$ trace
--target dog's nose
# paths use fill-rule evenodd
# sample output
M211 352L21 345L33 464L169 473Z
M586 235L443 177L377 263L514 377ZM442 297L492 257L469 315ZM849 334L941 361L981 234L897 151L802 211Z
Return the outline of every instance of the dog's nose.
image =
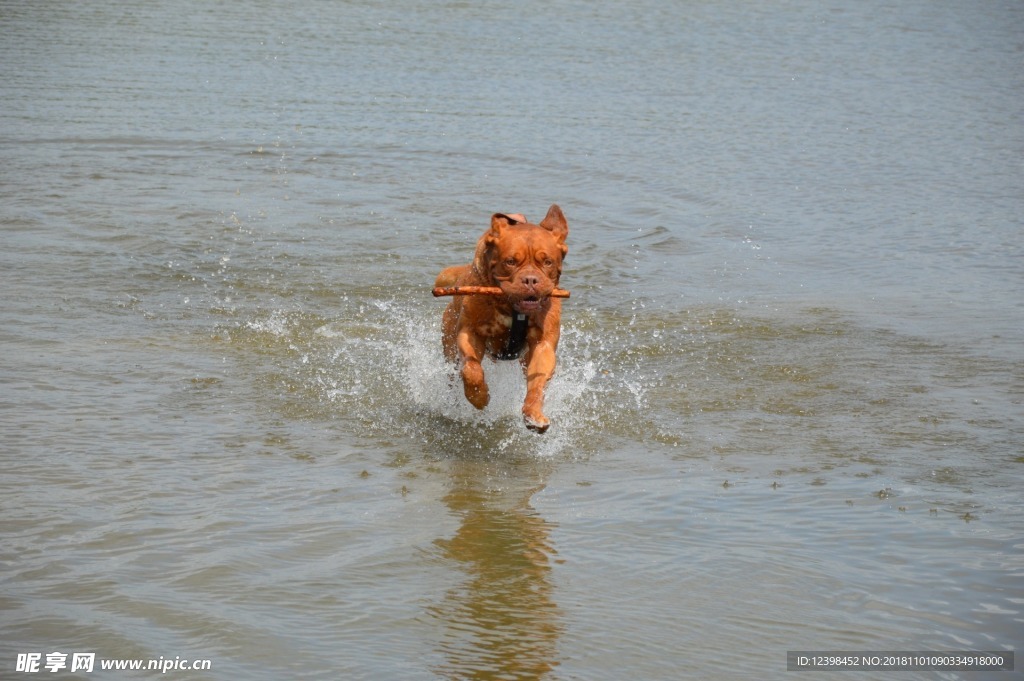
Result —
M521 283L526 286L530 288L536 288L540 282L539 277L535 275L528 274L521 277Z

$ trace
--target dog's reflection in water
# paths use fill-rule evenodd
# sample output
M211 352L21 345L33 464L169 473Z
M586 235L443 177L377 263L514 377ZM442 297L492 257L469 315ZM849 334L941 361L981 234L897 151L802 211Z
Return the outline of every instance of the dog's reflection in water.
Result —
M437 672L452 678L510 679L517 678L540 679L557 665L557 642L562 630L561 614L554 600L551 573L554 551L549 539L551 525L533 509L530 503L532 495L543 489L543 483L535 480L529 485L501 491L487 490L486 474L479 474L479 464L464 462L452 480L452 487L443 502L460 518L460 525L453 537L434 541L443 557L459 565L465 574L465 582L447 592L443 602L428 609L431 615L443 621L446 631L441 646L447 664Z

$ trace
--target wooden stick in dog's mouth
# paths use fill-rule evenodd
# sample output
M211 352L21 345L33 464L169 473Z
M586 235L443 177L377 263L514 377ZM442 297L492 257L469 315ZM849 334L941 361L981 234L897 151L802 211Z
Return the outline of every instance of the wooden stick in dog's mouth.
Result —
M432 292L434 297L462 295L505 295L500 287L474 286L455 286L453 287L440 287L434 288ZM549 297L560 298L570 298L570 291L555 288Z

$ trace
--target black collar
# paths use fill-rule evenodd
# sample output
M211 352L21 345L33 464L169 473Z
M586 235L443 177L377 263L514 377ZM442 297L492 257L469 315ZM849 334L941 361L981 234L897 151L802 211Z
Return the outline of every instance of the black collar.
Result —
M501 360L512 360L519 359L522 355L526 345L528 325L527 314L516 311L513 311L513 318L507 341L503 350L495 355L496 359Z

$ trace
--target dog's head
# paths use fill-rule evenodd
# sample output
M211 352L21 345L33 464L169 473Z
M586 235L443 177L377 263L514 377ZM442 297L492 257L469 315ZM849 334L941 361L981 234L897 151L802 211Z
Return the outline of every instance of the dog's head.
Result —
M497 213L492 216L490 229L479 239L473 264L474 269L491 284L499 286L516 311L529 312L537 310L545 303L559 281L563 260L568 250L565 243L568 232L567 223L559 207L553 204L539 225L529 223L522 215Z

